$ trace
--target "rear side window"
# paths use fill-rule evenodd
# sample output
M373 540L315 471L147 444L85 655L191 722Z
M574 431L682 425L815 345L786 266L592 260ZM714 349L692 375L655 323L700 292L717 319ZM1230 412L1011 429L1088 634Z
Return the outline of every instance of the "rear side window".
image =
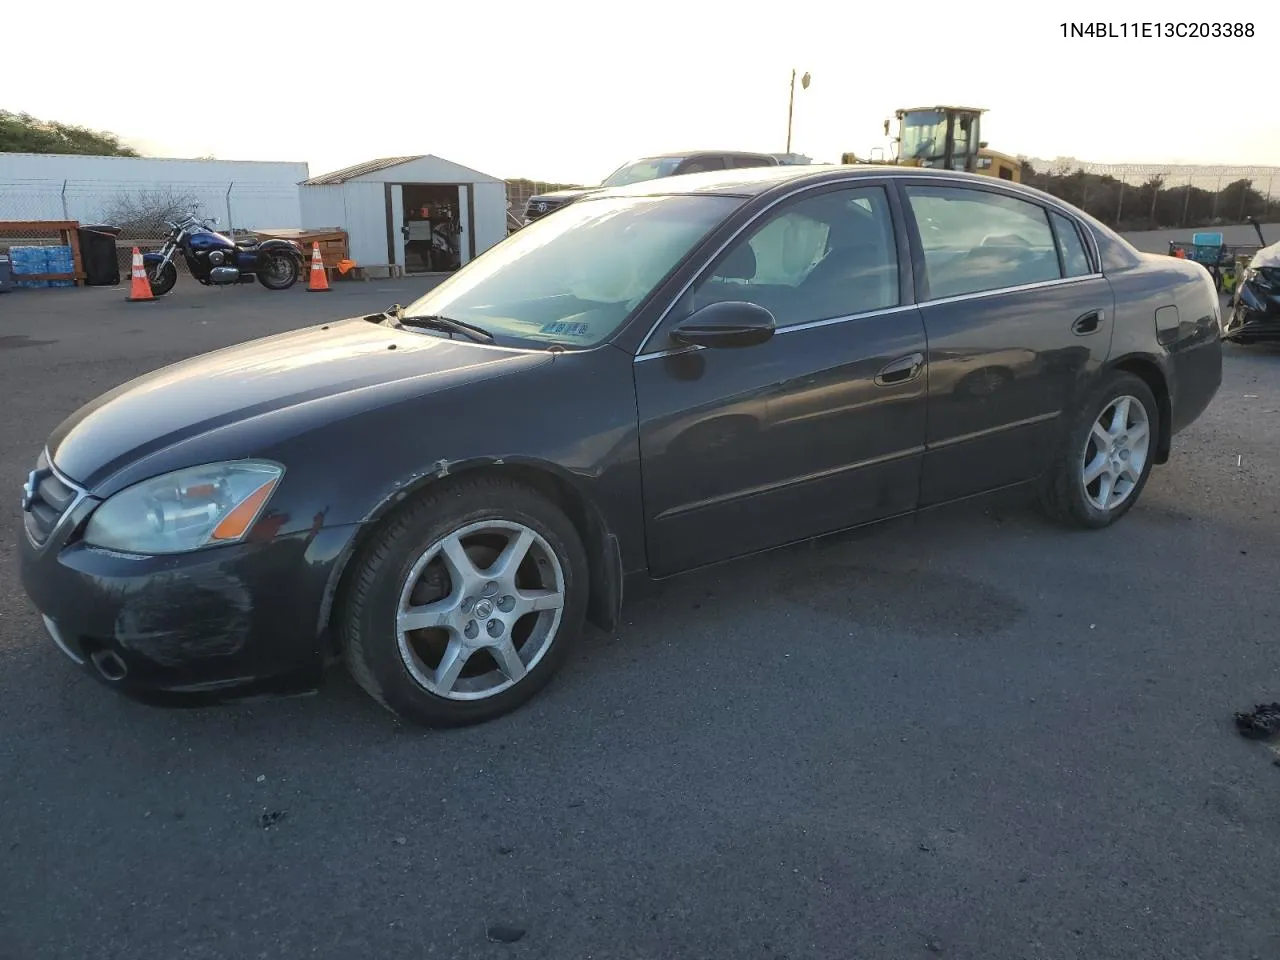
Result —
M1057 247L1046 210L1037 204L989 191L958 187L910 186L905 189L911 214L916 222L925 261L925 299L957 296L1061 279Z
M721 170L725 168L724 157L695 157L685 162L679 169L679 175Z
M767 159L761 157L745 156L727 158L726 165L730 168L755 168L770 165Z
M1051 212L1050 216L1062 255L1062 259L1066 277L1077 277L1089 275L1093 270L1078 229L1070 219L1056 212Z

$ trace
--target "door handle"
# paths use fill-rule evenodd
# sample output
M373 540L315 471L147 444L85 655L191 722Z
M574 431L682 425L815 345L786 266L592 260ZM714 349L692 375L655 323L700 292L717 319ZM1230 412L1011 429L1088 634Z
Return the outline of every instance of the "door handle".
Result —
M875 383L882 386L895 385L911 381L917 377L924 368L924 356L918 352L895 360L886 365L875 378Z
M1087 335L1096 332L1105 318L1105 312L1099 309L1087 313L1078 318L1072 325L1073 332L1078 335Z

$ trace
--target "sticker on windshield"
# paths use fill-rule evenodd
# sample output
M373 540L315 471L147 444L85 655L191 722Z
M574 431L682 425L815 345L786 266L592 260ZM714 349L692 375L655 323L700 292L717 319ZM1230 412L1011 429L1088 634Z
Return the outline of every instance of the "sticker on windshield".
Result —
M546 324L542 326L540 332L544 334L562 335L584 337L588 335L589 328L587 323L581 322L568 322L560 321Z

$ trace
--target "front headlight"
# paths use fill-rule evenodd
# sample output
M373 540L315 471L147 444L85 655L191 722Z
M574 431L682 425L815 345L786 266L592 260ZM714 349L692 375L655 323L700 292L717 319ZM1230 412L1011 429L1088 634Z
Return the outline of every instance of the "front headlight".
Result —
M241 540L251 529L285 471L282 466L266 461L233 461L188 468L138 483L109 497L91 516L83 538L88 545L129 553L150 554L174 554Z

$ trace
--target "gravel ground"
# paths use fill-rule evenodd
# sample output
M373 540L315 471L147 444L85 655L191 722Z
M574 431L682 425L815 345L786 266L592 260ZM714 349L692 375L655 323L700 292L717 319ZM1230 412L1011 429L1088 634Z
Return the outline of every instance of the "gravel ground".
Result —
M343 284L329 296L183 287L161 304L125 305L121 289L0 294L0 381L7 414L0 429L0 599L0 959L123 958L700 958L1084 958L1245 960L1280 957L1280 917L1269 882L1280 859L1279 754L1233 732L1232 711L1280 698L1275 577L1280 559L1280 347L1228 347L1224 387L1122 524L1101 533L1062 532L1017 498L965 505L866 533L771 554L674 581L631 609L617 634L591 634L557 680L525 710L482 727L438 734L398 726L340 675L317 696L178 712L134 705L80 676L45 637L16 580L17 491L46 434L81 402L157 365L247 338L412 299L419 281Z

